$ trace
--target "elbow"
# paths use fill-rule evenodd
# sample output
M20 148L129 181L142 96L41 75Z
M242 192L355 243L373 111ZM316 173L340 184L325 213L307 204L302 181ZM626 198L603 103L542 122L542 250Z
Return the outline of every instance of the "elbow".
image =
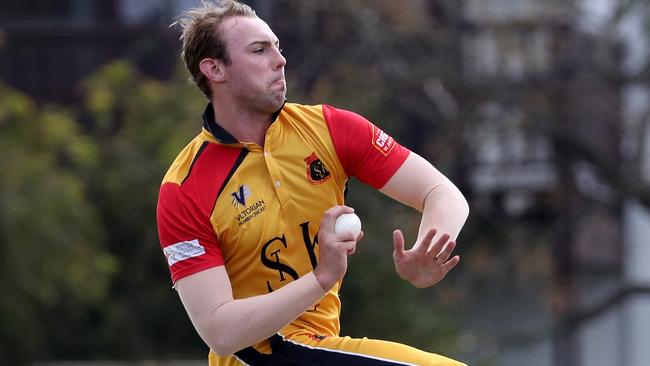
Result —
M226 356L231 355L237 352L246 347L246 346L235 344L231 341L227 339L231 337L215 337L209 340L205 339L206 343L213 352L220 356Z
M453 184L446 185L446 194L449 199L447 202L450 206L453 215L460 225L462 227L466 221L469 216L470 209L469 204L467 200L460 190Z
M468 201L459 189L455 185L450 183L451 184L444 185L444 187L440 192L440 197L448 197L446 204L450 205L458 218L462 220L463 224L465 222L469 215L470 210Z
M459 191L461 190L456 189L457 195L457 200L458 210L461 221L463 226L469 216L470 209L469 204L467 200L464 195Z
M221 356L226 356L231 355L240 350L235 347L231 346L232 345L213 343L215 344L209 345L210 349L218 355Z
M469 203L468 202L464 195L463 196L461 192L460 195L459 200L459 204L461 207L461 213L463 214L464 220L464 222L468 218L470 211Z
M248 346L237 340L241 337L234 330L227 331L223 331L224 329L228 329L228 327L216 326L214 322L209 322L210 326L208 327L197 328L198 334L209 348L215 353L220 356L229 356Z
M213 352L220 356L229 356L239 351L256 343L259 340L254 336L254 332L246 331L248 329L253 329L249 324L255 324L254 317L249 314L243 317L248 321L234 320L241 318L229 310L233 309L230 305L234 302L229 302L217 308L210 313L209 317L199 324L203 325L196 328L202 339ZM241 324L241 327L234 326L234 324Z

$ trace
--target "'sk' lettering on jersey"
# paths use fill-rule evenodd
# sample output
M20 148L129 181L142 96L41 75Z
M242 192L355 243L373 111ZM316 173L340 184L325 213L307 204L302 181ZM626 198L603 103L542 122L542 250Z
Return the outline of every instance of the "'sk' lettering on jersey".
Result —
M234 298L239 299L269 293L312 271L318 262L318 248L316 237L323 212L332 206L344 204L344 193L347 180L353 176L376 188L381 188L402 164L410 152L387 134L359 115L325 105L313 106L285 103L266 133L264 146L238 141L215 122L211 105L205 110L202 130L177 157L163 179L160 191L157 213L159 237L174 282L184 277L215 266L225 265L232 284ZM340 307L337 284L319 302L280 332L285 334L302 328L321 335L338 335ZM263 352L268 352L268 344L262 342L254 347Z

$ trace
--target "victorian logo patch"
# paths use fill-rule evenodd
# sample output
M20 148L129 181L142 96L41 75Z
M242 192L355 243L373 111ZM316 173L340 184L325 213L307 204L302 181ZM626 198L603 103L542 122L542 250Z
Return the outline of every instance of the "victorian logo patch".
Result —
M303 160L306 162L307 174L308 181L312 184L319 184L324 182L330 177L330 173L320 159L315 155L317 154L313 153Z
M241 185L236 191L231 193L232 200L231 203L237 209L238 213L235 217L235 219L240 226L245 224L264 212L266 208L263 198L253 202L247 202L251 195L251 188L247 185Z
M232 193L231 192L232 199L232 203L233 207L246 206L246 199L250 196L251 192L249 187L246 185L241 185L238 190Z

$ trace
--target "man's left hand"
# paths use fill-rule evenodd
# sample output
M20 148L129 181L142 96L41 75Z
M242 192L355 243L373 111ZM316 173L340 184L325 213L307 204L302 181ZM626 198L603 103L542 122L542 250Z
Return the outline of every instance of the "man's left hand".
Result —
M393 235L394 247L393 258L396 271L400 277L410 282L415 286L421 288L429 287L441 281L449 271L455 267L459 262L460 258L457 254L450 259L451 254L456 245L455 241L450 241L450 234L443 234L433 244L432 242L437 230L431 228L422 239L418 242L409 250L404 250L404 238L401 230L394 230Z

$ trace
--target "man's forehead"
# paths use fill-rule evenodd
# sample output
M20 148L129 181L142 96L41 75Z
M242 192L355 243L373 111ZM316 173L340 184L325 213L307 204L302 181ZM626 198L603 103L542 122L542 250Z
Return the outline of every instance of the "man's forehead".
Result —
M273 43L277 42L277 38L266 22L257 17L239 16L226 19L222 25L222 33L226 41L233 41L245 46L253 42L262 42L269 41Z

